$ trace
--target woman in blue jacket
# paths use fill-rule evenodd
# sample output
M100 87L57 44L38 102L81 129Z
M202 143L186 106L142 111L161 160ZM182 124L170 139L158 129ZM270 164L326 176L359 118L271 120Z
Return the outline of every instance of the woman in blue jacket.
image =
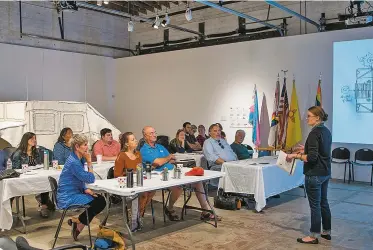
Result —
M72 228L72 236L76 241L78 236L85 226L89 224L93 218L101 212L105 208L106 204L105 198L103 196L96 194L90 189L86 188L85 183L94 183L95 179L92 166L91 156L88 152L88 141L86 136L82 135L74 135L71 144L72 151L70 155L67 159L59 179L57 193L57 203L59 208L64 209L73 205L89 205L88 212L88 221L85 211L79 215L78 219L69 219L68 223ZM88 171L85 171L84 166L85 161L88 166Z
M60 165L64 165L71 152L71 145L70 141L73 135L72 129L67 127L62 129L59 136L57 141L54 146L53 153L53 158L54 160L58 160L58 164Z

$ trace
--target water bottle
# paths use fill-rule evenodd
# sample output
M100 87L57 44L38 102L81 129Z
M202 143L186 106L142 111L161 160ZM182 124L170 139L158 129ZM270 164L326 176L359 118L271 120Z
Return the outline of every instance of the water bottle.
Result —
M126 178L127 188L133 188L134 182L133 177L134 173L133 175L133 170L131 169L127 169L126 174Z
M49 159L48 155L49 157L48 152L46 149L44 152L44 168L45 170L49 170L49 160L48 157Z
M84 164L84 169L87 173L88 171L88 165L86 161Z
M143 168L141 163L137 165L137 173L136 171L137 176L137 180L136 182L138 187L142 187L143 185L143 177L144 179L143 172Z
M162 174L162 181L168 181L169 179L169 175L168 168L164 168Z
M12 162L10 158L7 160L7 169L12 169Z
M146 177L147 179L151 179L151 165L148 163L146 163Z

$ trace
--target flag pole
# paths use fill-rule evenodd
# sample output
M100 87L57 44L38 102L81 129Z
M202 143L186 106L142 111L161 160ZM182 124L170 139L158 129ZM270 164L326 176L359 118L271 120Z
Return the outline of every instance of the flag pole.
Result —
M286 81L287 77L286 76L286 72L287 74L288 70L280 70L283 72L284 76L284 83ZM280 145L281 148L285 150L287 150L283 148L283 145ZM283 128L284 130L285 132L287 128ZM286 136L285 138L285 142L283 143L286 143ZM283 110L284 112L284 107ZM283 133L285 133L284 131Z
M278 124L277 122L275 133L274 150L274 156L276 156L277 145L278 141ZM278 107L275 107L275 118L279 123L278 111ZM276 85L277 85L277 81L279 84L280 77L279 73L278 73ZM280 90L279 93L280 95ZM277 106L279 105L278 103Z

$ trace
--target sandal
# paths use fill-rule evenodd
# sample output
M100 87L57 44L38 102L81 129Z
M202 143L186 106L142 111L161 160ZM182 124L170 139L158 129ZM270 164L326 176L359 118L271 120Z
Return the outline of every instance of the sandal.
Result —
M214 214L207 212L205 213L201 213L201 215L200 219L204 221L214 221L215 219L215 218ZM216 216L217 221L221 221L222 219L222 217L217 215Z
M73 222L73 220L71 219L68 220L68 225L71 226L71 234L74 240L77 241L78 241L78 237L80 233L80 232L77 228L77 224L78 224L77 222Z
M331 240L331 235L329 234L321 234L320 236L325 239L327 240Z
M165 213L168 217L170 221L179 221L180 219L174 210L171 211L166 208L165 209Z
M318 244L319 242L317 238L312 239L314 240L308 241L304 241L303 238L297 238L297 242L307 244Z

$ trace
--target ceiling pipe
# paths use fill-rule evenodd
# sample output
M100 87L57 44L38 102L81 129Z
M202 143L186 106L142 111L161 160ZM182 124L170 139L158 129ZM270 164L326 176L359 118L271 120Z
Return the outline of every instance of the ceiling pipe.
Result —
M115 10L110 9L103 7L87 3L86 2L76 1L76 3L77 7L86 9L93 10L122 17L130 19L133 21L144 22L151 24L153 24L154 20L152 19L136 16L123 12ZM202 37L204 36L202 33L192 30L174 25L169 24L167 27L186 32L191 33L198 35Z
M231 9L221 6L220 5L209 1L195 0L195 2L198 2L206 5L220 10L226 12L243 18L252 20L253 21L276 30L280 33L281 36L285 36L284 35L282 28L272 24L266 22L256 18L243 13L239 12L235 10Z
M278 8L298 18L315 26L316 26L319 31L320 31L320 25L314 21L292 10L280 4L275 1L273 1L265 0L266 3L270 5Z

